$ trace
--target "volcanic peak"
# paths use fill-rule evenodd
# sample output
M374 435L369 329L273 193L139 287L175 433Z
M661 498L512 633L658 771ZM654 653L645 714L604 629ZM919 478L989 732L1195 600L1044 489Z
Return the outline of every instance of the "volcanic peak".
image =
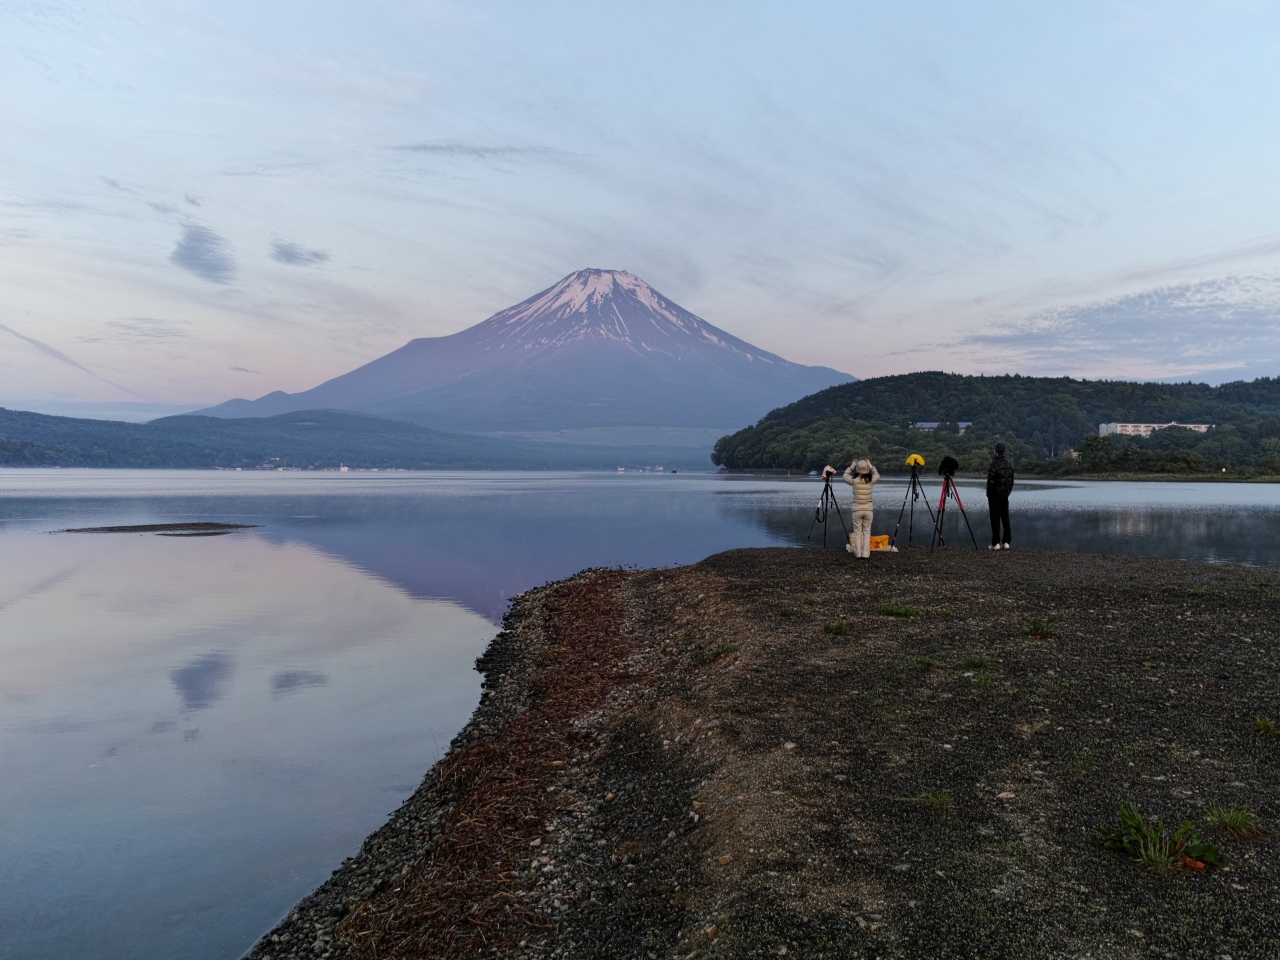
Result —
M514 345L529 350L561 345L574 341L594 339L619 341L639 350L668 352L680 342L732 350L747 359L772 363L781 359L761 351L717 328L674 303L634 274L621 270L585 269L570 274L548 289L498 313L472 329L479 339L496 340L499 349Z

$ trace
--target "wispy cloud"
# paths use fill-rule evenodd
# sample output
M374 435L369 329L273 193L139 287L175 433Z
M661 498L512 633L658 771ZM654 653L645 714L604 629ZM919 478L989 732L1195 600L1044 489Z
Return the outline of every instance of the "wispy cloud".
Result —
M273 241L271 258L279 262L294 265L309 265L327 261L331 259L330 253L316 249L309 249L295 243L284 241Z
M1161 286L1137 293L1044 311L1016 320L1003 320L990 329L964 337L956 346L1021 363L1023 369L1051 371L1116 371L1115 375L1171 377L1270 367L1280 374L1280 275L1251 275L1222 277Z
M142 344L190 338L189 322L180 320L174 321L143 317L135 317L108 321L105 325L111 332L113 339Z
M226 283L234 276L235 263L226 240L208 228L197 224L190 224L185 227L182 235L170 256L171 262L210 282L217 283Z
M542 146L492 145L473 144L456 141L426 141L418 143L398 145L391 149L399 151L434 155L458 159L483 160L500 160L541 159L550 160L575 158L577 155L570 152Z
M198 207L202 205L201 199L197 196L191 193L187 193L184 197L184 201L189 205Z
M229 369L233 372L257 375L261 375L260 371L255 370L240 366L231 366Z
M3 331L33 347L41 353L61 363L69 366L128 394L146 399L143 395L111 381L85 366L48 344L23 334L4 324L0 324L0 331Z

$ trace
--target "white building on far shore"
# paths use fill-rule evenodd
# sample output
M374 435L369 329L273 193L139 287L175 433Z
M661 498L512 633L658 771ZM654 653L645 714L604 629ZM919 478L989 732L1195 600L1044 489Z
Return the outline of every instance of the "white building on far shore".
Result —
M943 425L943 422L933 421L911 423L911 427L914 429L927 432L936 431ZM958 435L963 435L966 431L972 425L972 421L957 421L955 424Z
M1200 433L1205 433L1214 428L1214 424L1192 424L1173 422L1167 423L1100 423L1098 432L1100 437L1116 434L1132 436L1150 437L1153 432L1170 427L1179 427Z

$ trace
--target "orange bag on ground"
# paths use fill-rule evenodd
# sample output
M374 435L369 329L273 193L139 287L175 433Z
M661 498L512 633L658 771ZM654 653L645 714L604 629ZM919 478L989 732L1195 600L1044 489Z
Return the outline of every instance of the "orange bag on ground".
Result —
M890 538L888 535L870 536L869 546L871 550L877 550L886 551L890 549L889 544Z

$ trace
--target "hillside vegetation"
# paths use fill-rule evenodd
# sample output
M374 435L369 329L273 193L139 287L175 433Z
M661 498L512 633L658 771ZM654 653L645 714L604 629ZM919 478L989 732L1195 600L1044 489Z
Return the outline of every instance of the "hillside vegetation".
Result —
M956 456L965 471L984 471L992 444L1002 439L1021 469L1060 474L1077 472L1172 473L1221 472L1224 467L1234 475L1280 473L1280 377L1220 385L1142 383L1011 376L988 377L924 372L869 379L833 387L771 412L756 424L718 440L712 460L728 469L817 469L827 463L846 464L855 456L871 456L882 469L896 470L910 452L920 452L931 464L947 453ZM1206 435L1175 427L1157 432L1149 439L1097 436L1100 422L1215 423ZM910 423L936 420L944 425L934 433L912 429ZM955 423L969 420L973 424L960 436Z
M699 464L678 461L679 452L665 448L617 448L519 441L444 432L414 424L359 414L313 410L262 418L224 419L202 416L169 417L143 424L58 417L0 408L0 466L19 467L173 468L268 468L325 469L345 464L355 468L452 469L584 469L664 463L684 468ZM696 453L686 450L683 455L691 461Z

